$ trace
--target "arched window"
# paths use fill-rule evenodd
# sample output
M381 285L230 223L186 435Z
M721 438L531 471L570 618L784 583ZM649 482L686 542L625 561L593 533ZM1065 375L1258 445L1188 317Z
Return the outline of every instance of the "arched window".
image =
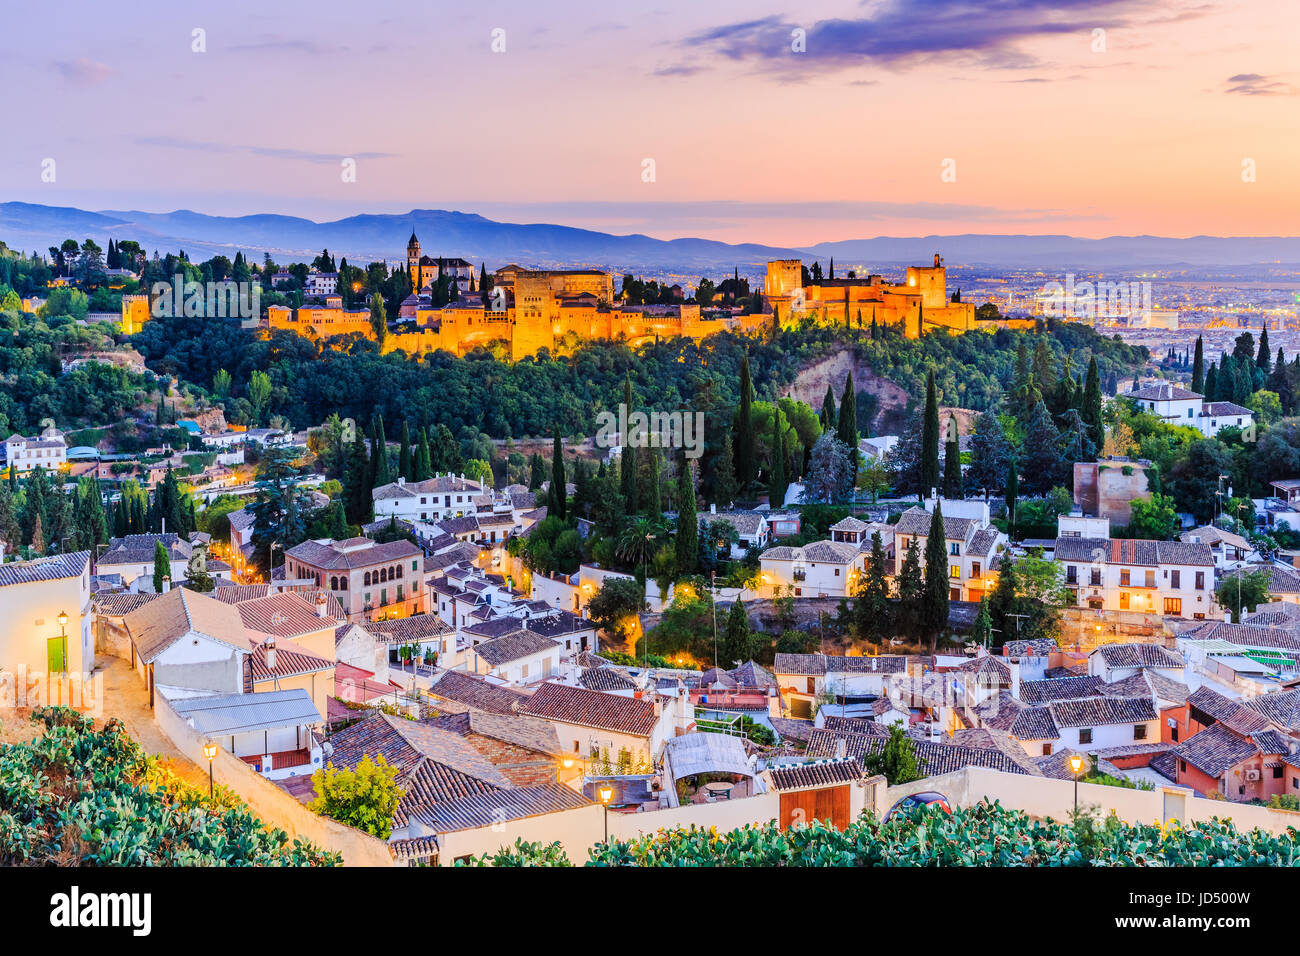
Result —
M345 591L349 589L349 577L345 576L340 579L341 587L340 589Z
M396 578L403 578L403 570L402 565L396 565Z
M335 576L331 576L330 581L330 590L338 590L338 578Z
M364 573L363 585L367 587L371 586L371 575L368 571Z

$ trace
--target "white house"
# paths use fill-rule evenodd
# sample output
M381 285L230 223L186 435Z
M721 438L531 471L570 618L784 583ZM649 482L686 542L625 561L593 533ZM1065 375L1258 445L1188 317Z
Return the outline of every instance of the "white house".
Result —
M562 748L584 759L595 754L616 759L620 751L626 749L636 764L653 765L661 753L666 742L693 719L693 709L688 697L632 698L546 681L519 708L519 712L546 720L554 726Z
M4 612L0 617L0 684L6 683L5 672L12 675L87 674L94 669L94 646L90 608L90 552L81 551L23 562L0 563L0 606Z
M1195 428L1208 437L1213 437L1222 429L1230 426L1244 429L1254 424L1254 411L1230 402L1206 402L1203 395L1166 382L1162 382L1140 388L1123 396L1135 402L1139 408L1157 416L1172 424Z
M772 668L786 712L794 718L812 718L815 703L820 696L827 695L845 705L888 696L890 681L906 676L906 658L898 655L848 657L817 654L777 653Z
M1185 683L1185 660L1179 652L1169 650L1158 644L1131 643L1127 644L1105 644L1090 653L1088 660L1089 674L1101 678L1109 684L1124 680L1146 670L1152 670L1173 681Z
M865 555L857 545L823 539L800 547L779 546L767 549L760 557L761 579L761 593L768 595L775 593L777 589L791 589L795 597L849 597L856 593L857 582L865 567Z
M48 471L56 470L67 464L67 443L63 434L56 427L48 426L38 436L26 437L14 433L5 442L6 467L15 468L18 474L25 474L39 466Z
M1200 542L1174 542L1134 539L1106 539L1063 537L1056 540L1055 559L1064 566L1066 586L1075 592L1077 606L1116 611L1129 611L1197 619L1221 618L1223 613L1214 599L1214 558L1208 545Z
M475 515L477 510L475 499L484 493L483 484L461 476L447 474L417 482L408 482L401 476L397 481L374 488L372 495L376 517L392 515L412 521L421 520L430 521Z
M1223 529L1208 525L1195 528L1180 535L1179 540L1183 542L1207 544L1213 555L1215 567L1220 570L1251 560L1255 553L1253 546L1243 537Z
M750 548L766 548L770 539L770 530L766 516L760 512L750 511L716 511L716 505L711 505L709 514L701 517L701 523L706 526L716 521L727 522L736 532L738 540L730 546L729 557L733 560L742 560Z
M989 522L988 503L982 500L970 501L945 500L941 501L951 600L977 601L992 589L996 581L991 574L995 558L1007 542L1007 537ZM927 499L924 508L913 507L904 512L894 527L894 575L900 573L910 545L915 541L921 568L925 568L925 556L935 503L934 499Z
M557 671L564 647L549 638L524 628L516 628L503 635L471 646L466 653L467 671L493 677L512 684L530 684L551 678Z

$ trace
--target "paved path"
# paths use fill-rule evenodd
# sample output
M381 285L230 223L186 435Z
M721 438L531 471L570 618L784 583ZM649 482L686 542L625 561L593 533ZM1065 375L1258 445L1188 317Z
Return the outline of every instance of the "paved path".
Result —
M149 706L147 691L138 674L132 671L127 661L111 656L97 656L97 663L103 674L104 702L102 719L120 718L131 736L148 752L165 758L171 770L184 781L205 790L208 785L208 771L200 768L182 754L156 724Z

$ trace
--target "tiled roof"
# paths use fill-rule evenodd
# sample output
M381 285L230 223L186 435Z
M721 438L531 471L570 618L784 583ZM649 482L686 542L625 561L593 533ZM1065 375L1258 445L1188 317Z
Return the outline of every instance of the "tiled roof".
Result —
M277 679L281 679L334 670L335 666L333 662L309 653L290 642L281 641L277 643L275 671L271 671L268 666L266 645L261 643L255 644L249 656L251 673L254 682L261 682Z
M1213 555L1209 545L1204 543L1163 541L1139 539L1104 539L1073 537L1057 537L1055 544L1055 560L1131 566L1156 567L1163 565L1196 566L1213 567Z
M1076 699L1093 696L1100 693L1099 689L1105 682L1096 675L1064 678L1026 681L1020 681L1020 699L1025 703L1031 705L1045 704L1054 701Z
M22 562L12 562L0 564L0 587L22 584L79 577L86 572L90 555L89 551L80 551Z
M928 510L914 506L903 512L894 528L897 535L909 535L917 537L928 537L933 516ZM978 529L978 524L974 519L945 516L943 518L945 540L965 541L973 529Z
M1241 647L1272 648L1291 650L1300 650L1300 628L1293 626L1262 626L1252 623L1237 624L1215 621L1200 625L1179 636L1195 640L1221 640Z
M1054 721L1058 727L1079 728L1148 721L1157 717L1152 700L1148 698L1120 698L1098 697L1072 701L1059 701L1048 705Z
M583 669L578 679L583 687L591 690L607 692L635 690L638 685L617 668L606 666Z
M858 759L846 757L841 759L818 760L807 763L770 768L769 773L773 789L779 792L799 790L845 784L862 778L863 773L862 762Z
M267 596L233 604L246 629L280 637L294 637L334 628L338 624L339 619L318 614L315 605L297 593L291 592L279 592Z
M475 709L502 714L515 713L515 708L526 700L524 696L500 686L489 684L482 679L454 671L446 671L432 682L429 692L432 696L453 701Z
M1203 399L1203 395L1167 382L1163 382L1144 386L1128 393L1124 393L1121 397L1139 400L1154 401L1185 401Z
M558 756L564 752L553 725L543 720L518 714L505 715L476 710L471 710L464 713L438 718L432 721L435 726L466 736L473 734L513 744L539 753Z
M138 654L145 663L151 663L165 650L188 633L196 632L240 651L249 651L251 647L238 613L230 606L205 595L182 588L176 588L127 614L122 620Z
M516 820L552 813L572 810L594 805L586 797L569 787L556 783L546 783L539 786L496 790L424 806L413 815L422 822L442 833L497 825Z
M1106 644L1096 649L1092 654L1099 654L1108 666L1116 668L1145 667L1176 669L1184 667L1185 662L1181 654L1166 649L1160 645L1141 643L1129 643L1127 644Z
M420 643L434 641L454 630L435 614L421 614L385 621L369 622L364 626L382 643Z
M115 593L105 593L97 596L94 603L96 608L100 613L111 616L123 616L161 596L152 592L133 593L129 592L117 592Z
M775 674L808 676L820 676L826 673L825 656L818 654L776 653L772 670Z
M313 541L306 541L289 549L285 554L308 566L322 570L337 570L362 568L419 556L423 561L423 552L408 540L400 539L384 543L373 543L368 546L354 546L359 543L370 539L350 539L346 541L323 544Z
M654 704L648 700L627 698L549 682L544 684L524 703L523 712L550 720L609 730L636 736L649 736L659 719Z
M1243 707L1260 714L1278 726L1290 730L1300 730L1300 689L1282 690L1255 697L1244 703Z
M920 773L925 777L949 773L973 766L1026 775L1038 775L1038 770L1026 754L1022 761L1000 749L964 746L957 744L941 743L919 740L912 740ZM867 753L873 753L883 748L887 742L887 737L869 737L867 741Z
M1242 737L1222 725L1217 724L1200 731L1170 751L1176 758L1185 761L1213 778L1217 778L1232 767L1259 754L1259 748L1250 740Z
M472 651L491 666L496 667L540 654L556 652L559 646L552 640L524 629L516 629L509 633L474 646Z

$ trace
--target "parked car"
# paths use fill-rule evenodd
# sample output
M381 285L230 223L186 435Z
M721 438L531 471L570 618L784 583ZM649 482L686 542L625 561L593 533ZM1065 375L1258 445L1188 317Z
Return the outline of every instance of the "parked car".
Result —
M906 813L915 808L935 805L945 813L951 814L952 810L945 796L937 792L927 791L910 795L901 799L886 813L884 820L888 821L897 813Z

